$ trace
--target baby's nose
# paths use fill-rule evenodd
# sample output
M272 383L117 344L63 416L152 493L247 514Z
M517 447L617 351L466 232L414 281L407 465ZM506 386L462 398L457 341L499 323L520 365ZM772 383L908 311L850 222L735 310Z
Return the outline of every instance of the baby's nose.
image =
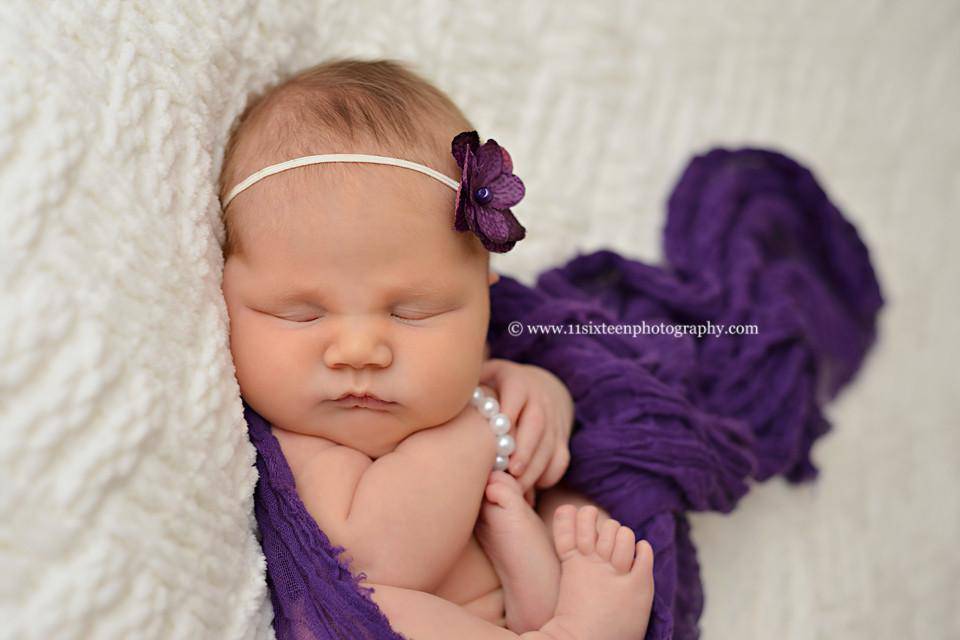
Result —
M341 329L325 350L324 359L327 366L331 368L342 366L347 366L355 368L364 368L368 366L374 366L382 368L390 365L392 361L392 351L379 333L359 322L347 324Z

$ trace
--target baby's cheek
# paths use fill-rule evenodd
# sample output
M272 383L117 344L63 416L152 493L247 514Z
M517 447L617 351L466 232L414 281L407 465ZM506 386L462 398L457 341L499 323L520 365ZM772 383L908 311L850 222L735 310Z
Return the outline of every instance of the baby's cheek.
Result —
M236 369L236 374L242 396L255 410L275 424L287 429L298 430L306 427L309 420L308 413L319 399L318 391L303 382L310 379L311 365L309 345L270 331L270 326L251 314L235 314L231 332L231 353Z
M423 344L410 368L415 372L411 375L411 381L416 387L415 392L419 399L427 426L433 426L444 423L459 414L468 403L479 376L482 352L482 343L470 348L459 335L451 335L428 346Z

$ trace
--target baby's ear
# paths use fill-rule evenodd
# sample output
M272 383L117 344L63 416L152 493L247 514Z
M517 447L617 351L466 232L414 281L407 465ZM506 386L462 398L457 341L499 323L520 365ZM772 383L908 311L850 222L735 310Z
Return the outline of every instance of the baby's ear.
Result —
M492 270L489 270L488 283L491 286L497 282L500 278L499 274Z

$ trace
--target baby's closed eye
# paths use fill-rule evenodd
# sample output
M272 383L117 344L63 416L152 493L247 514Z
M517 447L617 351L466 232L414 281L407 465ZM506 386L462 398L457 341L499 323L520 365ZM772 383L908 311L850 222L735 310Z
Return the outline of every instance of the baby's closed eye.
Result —
M391 310L389 316L398 320L409 322L422 321L448 313L452 309L442 310L426 310L410 308ZM320 312L310 312L299 314L287 314L269 313L274 317L291 322L300 323L307 323L320 320L328 315Z
M423 320L441 315L448 311L442 310L430 310L414 308L400 308L391 312L391 317L398 318L398 319L415 321L416 320Z

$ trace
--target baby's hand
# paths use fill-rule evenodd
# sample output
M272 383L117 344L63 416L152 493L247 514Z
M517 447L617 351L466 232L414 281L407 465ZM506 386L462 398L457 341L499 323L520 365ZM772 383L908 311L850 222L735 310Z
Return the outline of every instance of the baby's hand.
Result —
M491 359L484 362L481 371L480 381L496 389L501 411L509 417L516 430L517 449L510 457L509 473L518 479L528 501L532 501L530 490L534 485L539 488L547 488L557 483L568 467L570 456L568 444L573 422L573 399L563 383L553 374L539 367L500 359Z

